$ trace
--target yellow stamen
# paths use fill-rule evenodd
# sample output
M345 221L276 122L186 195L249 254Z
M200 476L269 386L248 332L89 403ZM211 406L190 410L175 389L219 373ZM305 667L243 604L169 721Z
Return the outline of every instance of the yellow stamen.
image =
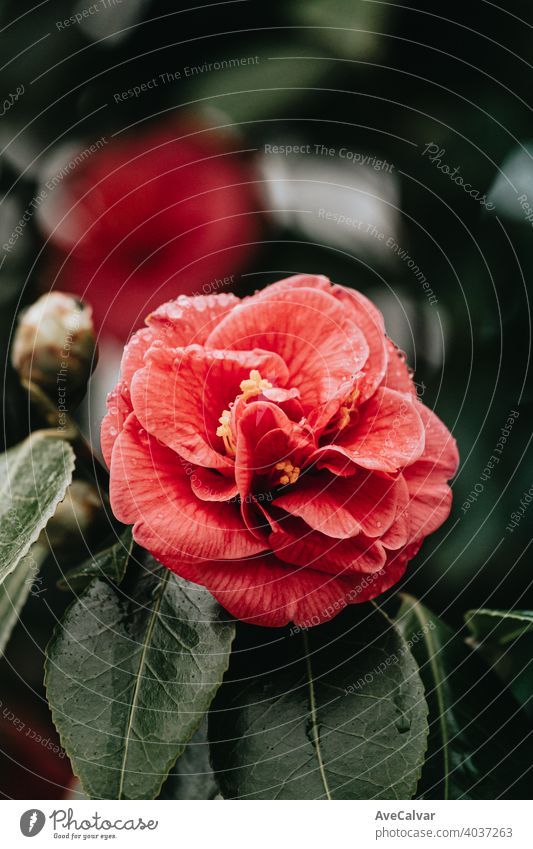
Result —
M351 415L354 412L357 399L359 395L359 390L355 387L346 400L346 404L340 407L340 417L338 425L340 430L346 427L350 423Z
M216 429L216 435L222 438L224 443L225 448L228 455L235 456L236 450L235 444L231 427L231 414L229 410L224 410L218 421L220 422L220 426Z
M245 401L260 394L266 389L272 388L272 384L267 379L262 379L260 373L257 369L250 370L250 377L240 382L241 394L236 397L235 401L241 400ZM224 410L218 420L220 424L216 431L216 435L223 439L225 449L228 455L235 456L236 452L236 448L231 425L231 414L230 410Z
M340 416L338 426L341 430L345 428L349 423L350 421L350 409L346 406L342 406L340 409Z
M297 481L301 471L299 467L295 466L288 460L279 462L275 465L275 469L283 472L279 479L279 484L284 485L293 484Z
M272 388L272 384L266 379L262 379L260 373L257 369L251 370L249 379L245 379L240 383L240 387L242 394L241 398L245 401L252 397L259 395L263 392L263 390Z

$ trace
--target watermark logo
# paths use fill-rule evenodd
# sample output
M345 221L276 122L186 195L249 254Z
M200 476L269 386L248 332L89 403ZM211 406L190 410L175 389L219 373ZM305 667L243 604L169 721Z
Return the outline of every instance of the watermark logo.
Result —
M30 809L22 814L20 821L20 829L23 835L27 837L33 837L40 833L44 826L46 821L45 815L41 810L35 809Z

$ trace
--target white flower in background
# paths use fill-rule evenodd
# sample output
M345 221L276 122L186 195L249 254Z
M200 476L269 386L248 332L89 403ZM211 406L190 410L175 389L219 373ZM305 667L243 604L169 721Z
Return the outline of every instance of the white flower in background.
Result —
M313 242L335 246L353 255L379 261L383 266L393 266L395 259L390 250L383 249L387 240L398 241L400 226L400 201L399 182L394 172L394 165L373 155L342 147L334 148L321 145L296 143L288 145L267 144L260 163L269 205L279 224L301 232ZM315 155L315 150L328 152Z

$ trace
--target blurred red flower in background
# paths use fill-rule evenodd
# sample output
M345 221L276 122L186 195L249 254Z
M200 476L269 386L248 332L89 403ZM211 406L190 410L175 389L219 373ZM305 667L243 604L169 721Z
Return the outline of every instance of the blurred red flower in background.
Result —
M0 720L0 797L14 799L62 799L67 797L74 783L70 762L60 744L59 738L49 716L44 715L33 706L29 705L27 697L23 703L19 701L4 706Z
M92 306L97 328L125 339L151 309L180 294L202 294L231 288L234 276L245 266L258 235L257 205L253 169L247 156L219 132L173 123L140 133L136 132L111 140L80 161L75 157L56 173L63 178L48 180L49 192L39 212L40 223L49 239L44 279L46 288L54 287L79 294Z

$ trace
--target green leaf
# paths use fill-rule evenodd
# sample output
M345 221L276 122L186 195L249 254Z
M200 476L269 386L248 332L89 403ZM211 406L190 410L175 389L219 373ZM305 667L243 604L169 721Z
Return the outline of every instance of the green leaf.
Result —
M116 584L120 584L124 577L131 555L133 547L132 528L127 526L116 543L98 553L81 564L69 570L57 583L58 588L64 590L73 590L78 591L84 589L91 580L96 577L107 579Z
M36 576L47 554L47 548L36 543L29 553L20 560L16 569L10 573L0 586L0 656L2 655L13 630L19 619L19 615L29 595Z
M212 800L219 796L219 789L210 762L210 749L207 734L207 719L204 719L200 727L193 736L166 781L158 798L163 799L188 800Z
M224 798L295 799L370 799L409 798L414 794L424 758L427 733L427 709L417 666L401 635L380 612L365 604L359 611L350 609L329 623L304 632L294 629L290 633L254 628L250 646L242 643L250 632L241 629L239 651L234 651L229 671L210 713L210 737L213 764Z
M363 60L375 60L383 54L389 40L385 36L388 23L394 11L393 4L384 4L369 2L354 2L354 0L330 0L326 3L322 0L293 0L288 5L290 17L296 23L310 28L303 33L307 38L316 40L325 48L340 57Z
M291 42L278 42L268 45L264 43L250 45L241 65L219 68L216 62L211 63L213 67L199 65L200 71L183 80L184 92L188 102L215 107L230 116L234 123L261 121L273 117L277 118L284 112L290 110L294 102L299 102L311 90L311 95L331 69L332 64L329 60L319 61L306 56L307 51ZM221 57L222 62L229 62L225 57ZM235 63L241 60L229 59Z
M469 611L465 617L466 623L472 634L471 640L474 645L494 668L496 672L504 682L508 684L513 694L530 718L533 718L533 611L507 611L480 609Z
M482 609L468 611L465 616L466 623L476 643L481 643L486 640L497 643L502 647L511 643L519 637L533 633L533 611L509 611Z
M467 646L458 634L412 596L402 595L403 601L396 620L418 663L425 688L429 709L430 730L428 752L418 791L419 796L428 799L474 799L523 798L530 761L520 744L529 732L513 699L502 690L497 678Z
M150 558L142 576L122 592L97 578L70 608L57 628L47 651L45 678L52 715L63 745L87 795L93 798L131 799L156 797L170 769L199 725L217 690L227 667L235 626L226 620L220 607L204 589L187 583Z
M19 445L0 455L0 585L17 566L36 540L65 494L72 477L74 466L74 454L69 444L63 440L55 438L44 431L35 433Z

